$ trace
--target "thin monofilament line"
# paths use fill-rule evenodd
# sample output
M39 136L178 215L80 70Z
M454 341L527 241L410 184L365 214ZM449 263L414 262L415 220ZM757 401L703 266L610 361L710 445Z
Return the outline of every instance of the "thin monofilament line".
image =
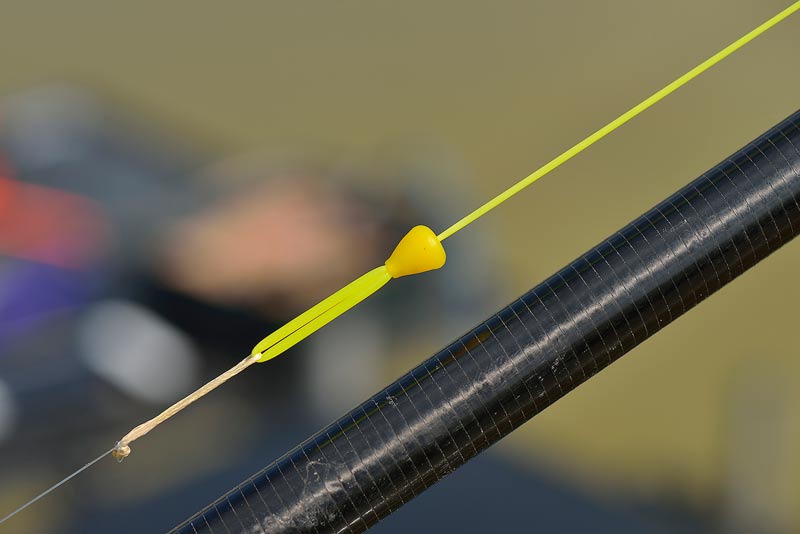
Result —
M91 461L62 480L21 506L1 519L0 520L0 525L15 515L44 497L70 480L102 459L112 453L114 450L113 448Z

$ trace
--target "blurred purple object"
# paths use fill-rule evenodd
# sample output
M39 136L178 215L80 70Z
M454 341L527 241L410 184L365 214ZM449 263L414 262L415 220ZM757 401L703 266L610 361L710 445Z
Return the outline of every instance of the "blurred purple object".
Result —
M57 313L78 308L88 300L91 290L93 273L62 269L42 264L22 261L8 261L0 275L0 355L13 337L33 330L42 322Z

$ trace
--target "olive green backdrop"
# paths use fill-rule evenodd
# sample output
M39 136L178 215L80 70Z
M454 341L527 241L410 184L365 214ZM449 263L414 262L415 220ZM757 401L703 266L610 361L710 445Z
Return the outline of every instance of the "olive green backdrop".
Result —
M0 7L0 95L41 83L67 81L83 84L204 147L231 152L290 145L356 159L386 143L420 141L439 143L463 161L463 183L475 202L502 189L789 4L788 0L497 2L404 2L141 2L123 8L104 2L3 2ZM800 333L798 327L800 244L794 242L508 439L499 450L543 465L599 493L621 488L657 494L673 492L702 507L723 499L731 477L743 476L735 466L744 457L753 460L753 482L768 498L771 512L800 523L792 502L800 502L800 461L791 451L800 449L800 421L790 408L774 436L759 426L759 414L741 418L736 410L769 392L764 411L775 403L791 408L800 404ZM794 16L758 40L454 239L469 240L471 231L497 236L496 249L474 251L490 255L505 278L484 311L493 311L790 113L800 107L800 15ZM747 432L753 423L754 445L743 454L729 445L732 436ZM417 360L448 340L431 340L415 356Z

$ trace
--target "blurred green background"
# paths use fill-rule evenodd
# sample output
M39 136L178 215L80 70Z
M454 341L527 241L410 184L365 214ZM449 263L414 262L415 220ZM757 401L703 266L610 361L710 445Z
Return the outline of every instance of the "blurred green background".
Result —
M0 95L44 83L74 81L125 107L130 116L146 116L199 148L231 153L277 146L301 146L334 159L356 159L388 145L436 144L463 163L458 180L472 203L461 207L465 213L788 5L788 0L501 2L356 1L276 3L144 2L123 6L100 2L3 2L0 38ZM800 246L794 242L504 441L497 452L539 465L603 498L623 490L681 499L693 506L720 510L729 521L763 519L780 531L800 531L800 443L798 329ZM796 15L453 239L468 248L473 231L490 236L491 247L469 251L495 266L498 290L484 301L484 315L492 312L798 108L800 101L800 19ZM400 372L450 340L426 339L415 342L394 370ZM450 256L450 263L470 262L470 256Z

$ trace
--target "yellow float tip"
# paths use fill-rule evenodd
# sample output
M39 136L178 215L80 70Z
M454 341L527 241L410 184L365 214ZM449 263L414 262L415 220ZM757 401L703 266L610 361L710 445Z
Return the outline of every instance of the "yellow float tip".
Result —
M388 273L394 278L421 273L441 268L446 263L446 254L440 240L434 232L427 226L419 225L411 229L401 240L385 264Z

